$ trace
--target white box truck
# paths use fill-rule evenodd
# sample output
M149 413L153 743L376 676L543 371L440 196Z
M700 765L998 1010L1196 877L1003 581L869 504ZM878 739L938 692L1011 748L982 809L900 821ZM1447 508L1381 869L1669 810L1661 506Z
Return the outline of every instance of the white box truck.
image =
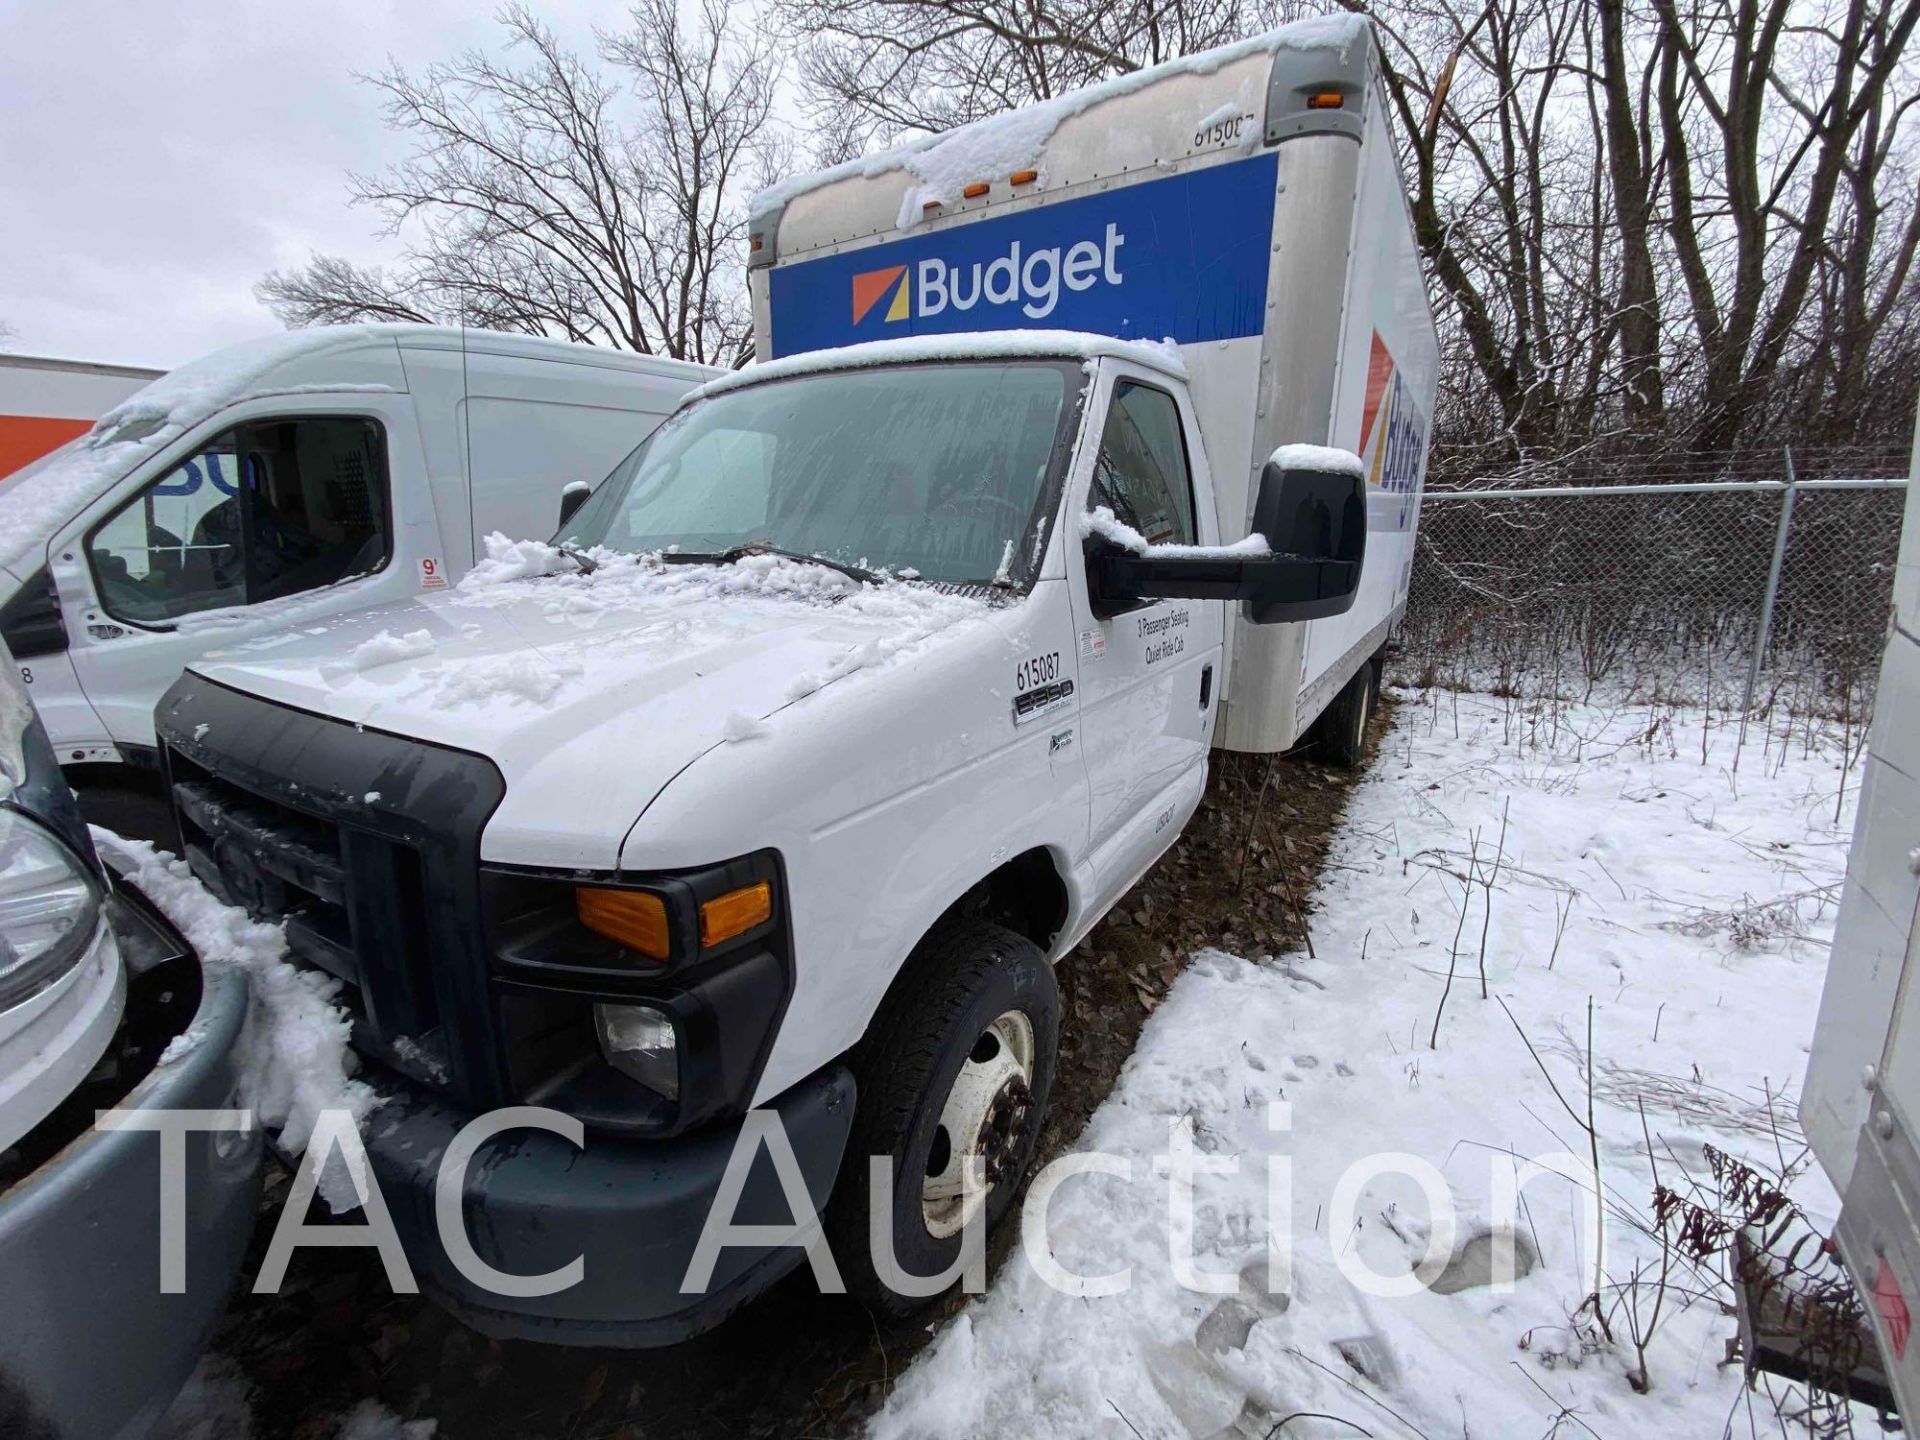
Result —
M489 1332L592 1344L663 1344L712 1325L795 1263L821 1211L840 1275L873 1306L912 1304L868 1242L876 1233L916 1281L947 1270L971 1221L1000 1221L1034 1152L1052 1081L1061 1009L1051 968L1173 843L1201 801L1211 743L1288 747L1333 700L1352 754L1375 686L1373 659L1402 603L1434 388L1435 342L1367 26L1341 20L1296 27L783 189L759 210L752 279L765 360L701 387L548 543L501 544L459 587L355 615L324 635L197 661L161 701L156 725L188 860L213 889L286 924L292 950L343 980L370 1076L388 1092L368 1152L423 1289ZM489 1144L461 1191L487 1265L519 1277L583 1270L504 1295L451 1258L435 1223L436 1161L477 1114L536 1103L580 1121L585 1147L537 1130ZM808 1195L796 1214L765 1151L741 1174L728 1157L777 1119ZM719 1213L782 1237L703 1249ZM952 199L931 210L917 166L954 177ZM874 1209L868 1165L895 1162Z
M592 486L638 444L694 386L722 372L709 367L538 338L417 325L384 324L303 330L223 349L155 380L104 414L86 435L0 482L0 633L93 820L150 837L157 796L152 706L188 661L209 649L262 633L287 633L360 606L445 587L465 573L487 533L551 534L566 485Z
M1834 1239L1877 1338L1888 1381L1902 1416L1920 1415L1920 1347L1912 1344L1911 1327L1920 1302L1920 1038L1920 760L1920 431L1917 426L1894 589L1894 617L1880 673L1846 882L1800 1107L1801 1124L1819 1162L1842 1199Z

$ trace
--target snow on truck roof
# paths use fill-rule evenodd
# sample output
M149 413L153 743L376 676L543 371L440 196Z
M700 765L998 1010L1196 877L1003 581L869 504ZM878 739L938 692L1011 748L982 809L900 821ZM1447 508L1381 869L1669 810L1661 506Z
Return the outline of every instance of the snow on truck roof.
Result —
M1090 360L1104 355L1127 360L1184 380L1188 372L1174 343L1128 340L1077 331L1026 329L908 337L812 351L759 363L722 375L689 393L681 404L742 387L806 374L904 363L958 360L1040 358Z
M901 207L901 229L916 222L923 202L956 202L964 185L985 175L1004 175L1035 165L1055 130L1065 121L1106 100L1134 93L1176 74L1210 74L1235 61L1257 54L1274 54L1284 50L1337 52L1343 62L1354 43L1365 43L1370 23L1360 16L1343 14L1314 17L1284 25L1263 35L1179 58L943 132L915 138L894 148L779 183L754 195L749 208L750 225L759 226L797 197L825 185L852 178L873 178L904 169L918 181Z

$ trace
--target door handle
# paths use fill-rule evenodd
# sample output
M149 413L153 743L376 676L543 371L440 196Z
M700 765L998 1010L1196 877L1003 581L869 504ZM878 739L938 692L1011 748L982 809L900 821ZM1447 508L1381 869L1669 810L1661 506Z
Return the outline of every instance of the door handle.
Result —
M1209 705L1210 701L1213 676L1213 667L1211 663L1203 664L1200 679L1200 695L1199 704L1201 709L1205 710Z

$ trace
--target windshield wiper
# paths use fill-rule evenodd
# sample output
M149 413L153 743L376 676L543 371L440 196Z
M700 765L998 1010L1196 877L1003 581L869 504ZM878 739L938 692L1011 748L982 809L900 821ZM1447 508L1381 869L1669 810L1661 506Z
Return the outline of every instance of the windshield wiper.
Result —
M582 574L591 575L599 568L599 564L584 552L566 544L560 544L555 547L559 553L575 563Z
M826 567L863 583L876 583L877 576L868 570L821 556L784 548L765 542L749 542L718 552L698 552L668 551L661 554L661 562L672 564L730 564L747 557L764 555Z

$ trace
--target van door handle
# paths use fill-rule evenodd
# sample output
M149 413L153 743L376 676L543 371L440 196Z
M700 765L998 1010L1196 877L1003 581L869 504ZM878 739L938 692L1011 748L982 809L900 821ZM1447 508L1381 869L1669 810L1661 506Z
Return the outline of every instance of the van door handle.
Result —
M1211 663L1206 663L1202 669L1200 679L1200 695L1199 704L1201 709L1205 710L1210 703L1213 673L1213 667Z

